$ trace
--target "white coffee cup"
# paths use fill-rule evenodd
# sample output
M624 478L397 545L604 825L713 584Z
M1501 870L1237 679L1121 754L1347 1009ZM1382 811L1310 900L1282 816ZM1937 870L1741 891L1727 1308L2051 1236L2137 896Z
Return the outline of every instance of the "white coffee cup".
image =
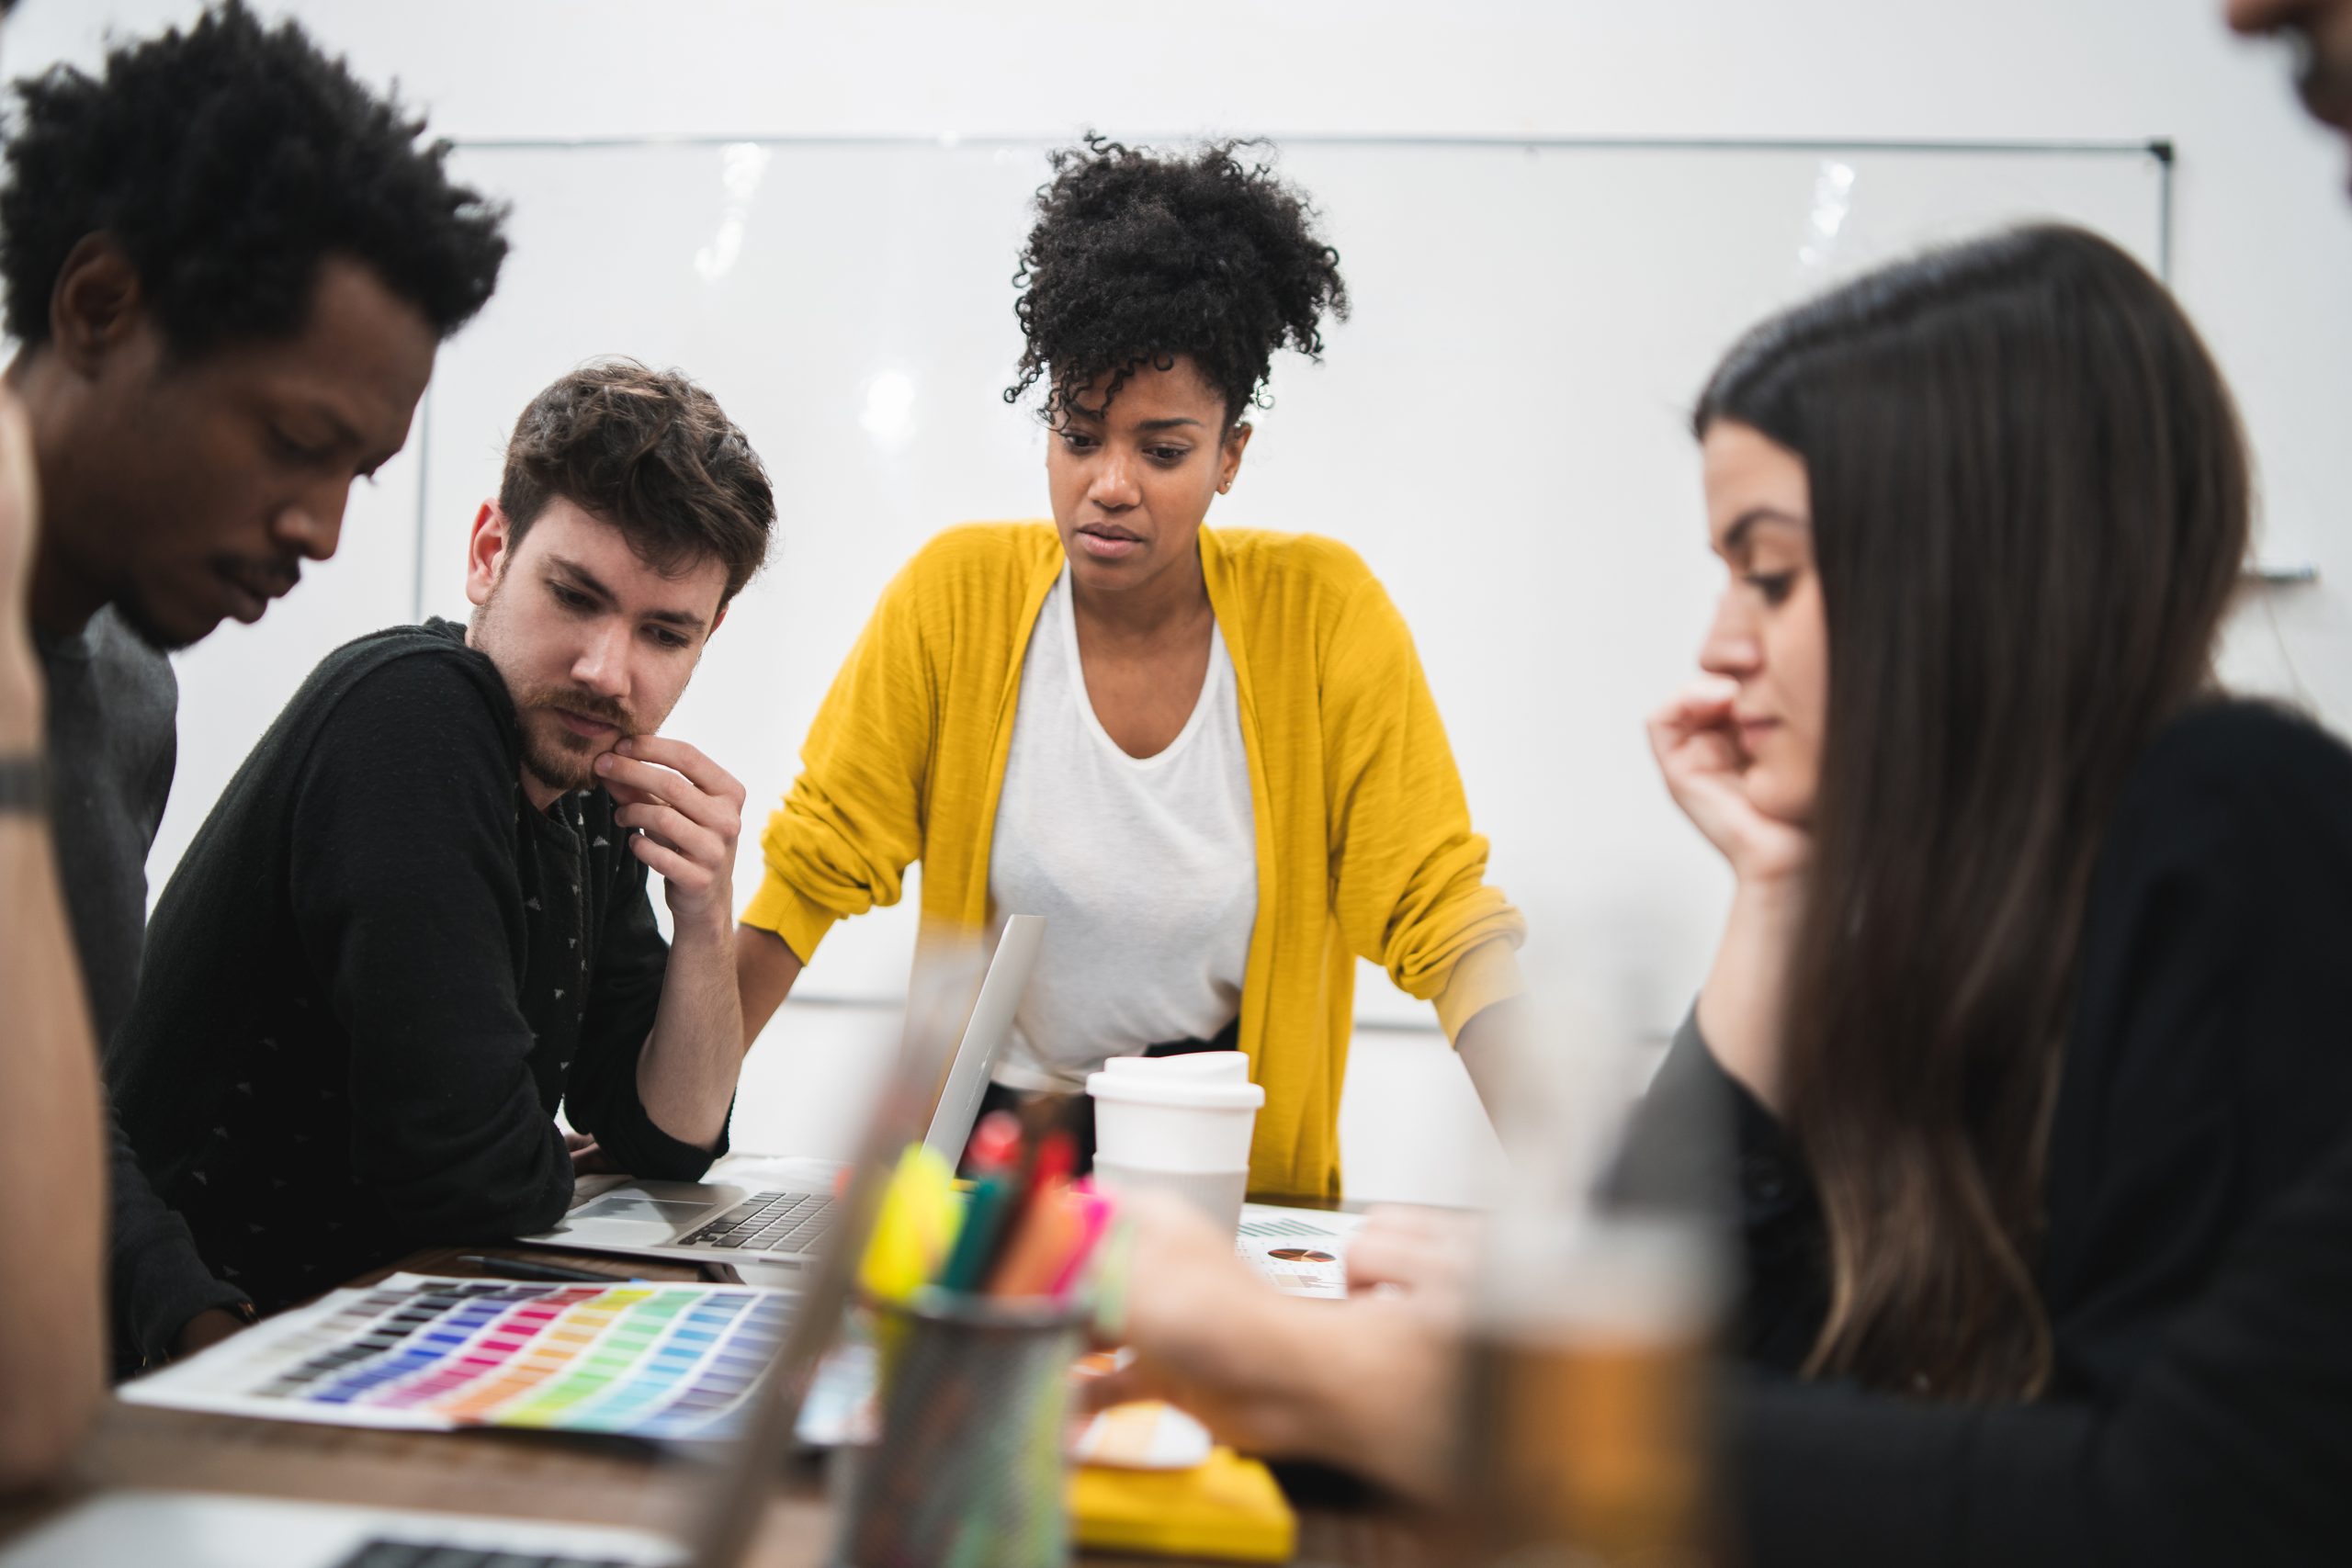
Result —
M1226 1229L1237 1226L1246 1190L1255 1115L1266 1098L1262 1087L1248 1080L1248 1058L1240 1052L1204 1052L1161 1057L1111 1057L1086 1083L1094 1106L1097 1149L1094 1168L1098 1182L1110 1190L1167 1190L1190 1200Z

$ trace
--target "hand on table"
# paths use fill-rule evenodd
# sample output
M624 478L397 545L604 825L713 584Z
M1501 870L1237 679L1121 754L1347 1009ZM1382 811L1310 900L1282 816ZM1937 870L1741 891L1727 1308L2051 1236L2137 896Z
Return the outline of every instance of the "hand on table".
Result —
M1090 1410L1136 1399L1164 1399L1199 1418L1221 1443L1260 1456L1311 1458L1345 1466L1402 1491L1428 1495L1442 1485L1451 1428L1455 1324L1432 1307L1434 1294L1416 1302L1372 1300L1338 1303L1284 1297L1269 1287L1235 1255L1231 1235L1212 1225L1193 1206L1164 1194L1146 1193L1121 1199L1120 1221L1133 1228L1124 1322L1114 1337L1133 1353L1129 1365L1081 1385L1080 1400Z
M1412 1205L1386 1205L1372 1210L1347 1248L1346 1273L1351 1296L1376 1292L1421 1299L1423 1304L1458 1315L1466 1308L1467 1292L1476 1269L1482 1232L1479 1217L1465 1213Z
M211 1308L198 1313L182 1327L174 1345L174 1359L184 1359L234 1335L250 1325L245 1318L226 1308Z
M596 759L595 769L619 806L615 821L632 831L628 846L638 858L663 878L666 901L679 928L717 923L722 936L731 936L734 914L730 882L746 793L743 785L691 744L653 735L636 735L621 740L611 752Z
M1284 1452L1288 1438L1281 1400L1263 1401L1265 1325L1290 1304L1265 1286L1235 1254L1231 1237L1214 1227L1193 1206L1165 1194L1146 1192L1120 1198L1119 1222L1132 1230L1123 1322L1114 1335L1135 1354L1131 1364L1082 1385L1081 1399L1091 1409L1139 1399L1168 1399L1201 1419L1220 1439L1252 1452Z
M617 1173L617 1169L603 1153L594 1135L578 1133L568 1133L564 1135L575 1179L590 1175Z

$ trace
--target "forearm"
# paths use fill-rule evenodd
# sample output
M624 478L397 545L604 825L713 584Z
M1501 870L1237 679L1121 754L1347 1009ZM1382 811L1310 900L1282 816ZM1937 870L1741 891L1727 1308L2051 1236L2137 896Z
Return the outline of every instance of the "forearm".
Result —
M747 1052L791 991L804 964L778 934L755 925L739 924L735 935L736 983L741 1017L743 1047Z
M1497 1134L1509 1140L1519 1134L1510 1090L1518 1052L1524 1045L1525 1007L1523 998L1512 997L1486 1007L1463 1025L1454 1042L1456 1053Z
M1736 887L1725 929L1696 1006L1700 1030L1720 1065L1771 1111L1782 1110L1784 1088L1781 1069L1788 971L1802 908L1802 884L1792 878L1754 882L1743 880Z
M676 930L654 1023L639 1062L636 1080L640 1102L656 1126L674 1139L705 1150L715 1149L723 1133L743 1054L745 1035L737 980L733 932L722 919Z
M29 815L0 816L0 994L8 997L6 1049L0 1049L0 1242L13 1261L6 1314L0 1325L0 1493L40 1483L55 1474L85 1428L104 1389L106 1310L103 1289L106 1184L100 1083L79 965L68 937L47 823ZM28 748L20 729L4 749L20 756Z

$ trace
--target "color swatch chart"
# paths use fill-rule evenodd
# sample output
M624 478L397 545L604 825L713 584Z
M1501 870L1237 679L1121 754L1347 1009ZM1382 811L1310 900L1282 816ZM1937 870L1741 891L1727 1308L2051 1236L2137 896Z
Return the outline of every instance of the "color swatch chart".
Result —
M781 1291L686 1283L547 1284L497 1282L400 1274L373 1288L343 1290L233 1337L186 1362L124 1386L121 1397L143 1403L255 1416L402 1428L502 1426L666 1438L724 1437L782 1337L793 1298Z

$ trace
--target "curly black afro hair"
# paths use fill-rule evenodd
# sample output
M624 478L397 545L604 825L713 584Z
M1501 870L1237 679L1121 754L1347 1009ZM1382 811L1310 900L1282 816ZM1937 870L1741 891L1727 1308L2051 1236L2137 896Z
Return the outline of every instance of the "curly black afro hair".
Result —
M1336 250L1320 241L1312 205L1261 163L1244 164L1236 154L1258 144L1227 141L1208 145L1191 156L1160 154L1089 135L1082 145L1053 153L1054 179L1037 193L1038 218L1021 254L1016 310L1026 342L1007 401L1016 401L1041 379L1048 385L1042 414L1051 424L1067 410L1098 416L1136 370L1188 357L1226 400L1228 424L1261 398L1272 355L1285 344L1316 359L1324 346L1319 323L1326 310L1344 320L1349 307ZM1102 403L1090 409L1076 400L1099 381Z
M100 79L62 64L14 86L18 104L0 188L0 264L6 330L27 345L48 341L52 289L70 253L85 236L104 232L125 250L172 350L186 357L230 341L286 337L302 329L320 262L332 253L365 263L393 292L414 304L446 338L491 297L505 251L501 209L446 176L447 142L417 145L424 123L362 86L341 60L330 60L291 22L266 28L239 0L227 0L187 28L111 50Z

